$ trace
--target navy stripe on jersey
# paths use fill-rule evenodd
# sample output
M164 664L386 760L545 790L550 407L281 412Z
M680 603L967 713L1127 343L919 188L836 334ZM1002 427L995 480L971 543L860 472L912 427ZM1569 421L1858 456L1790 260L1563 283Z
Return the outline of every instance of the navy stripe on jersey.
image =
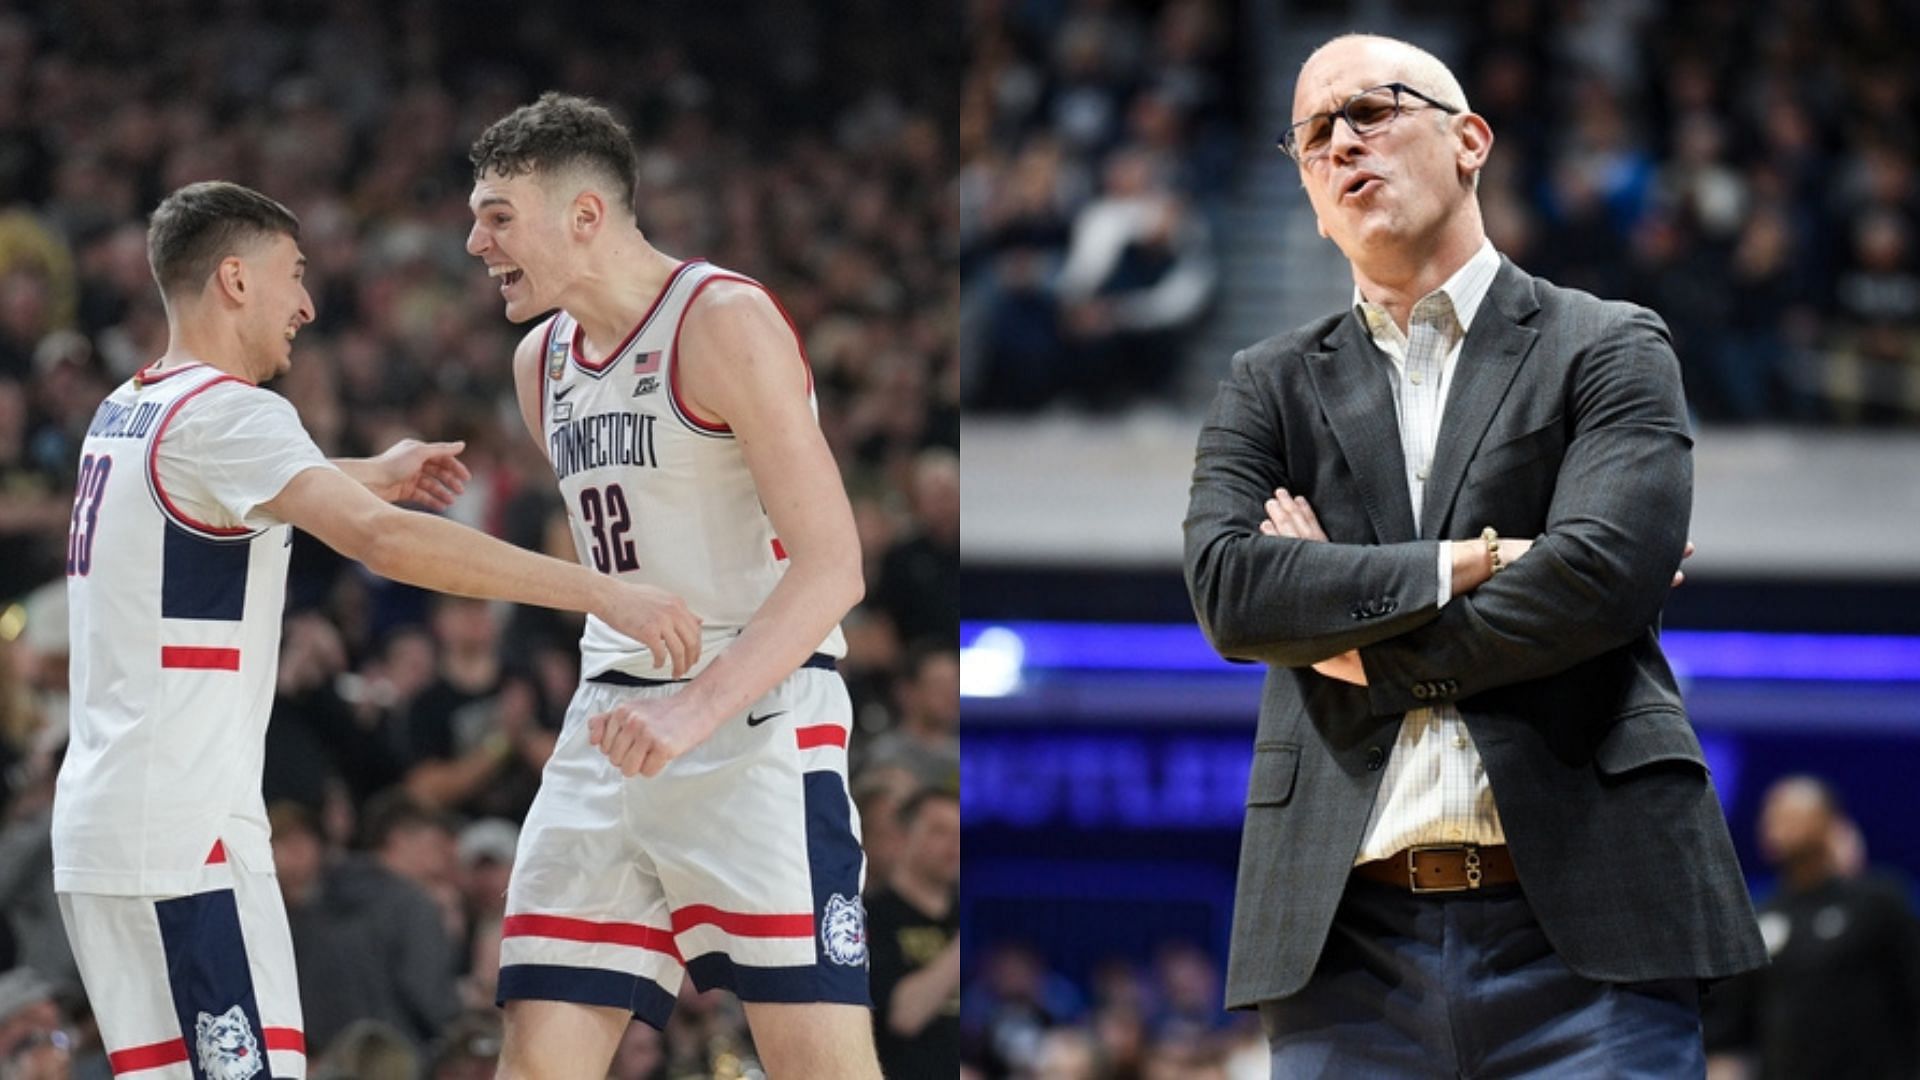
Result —
M728 989L744 1001L779 1003L826 1002L870 1006L864 910L858 898L863 855L851 829L850 802L840 776L829 769L804 774L804 793L809 865L814 901L814 922L819 929L814 935L815 964L808 966L764 967L736 963L725 952L711 952L686 960L687 973L699 990ZM857 913L857 942L841 938L830 953L825 937L841 924L849 907Z
M237 621L243 618L252 540L222 541L200 536L170 520L166 523L163 555L161 616L165 618Z
M657 1029L664 1029L677 1000L652 980L619 971L558 965L516 964L501 966L497 980L496 1005L503 1007L510 1000L548 1000L627 1009L637 1018Z
M154 906L163 943L173 1001L195 1078L207 1076L201 1065L199 1049L206 1045L215 1056L245 1070L242 1060L253 1056L260 1062L260 1073L268 1073L264 1032L243 938L234 890L228 889L157 901ZM206 1039L199 1034L203 1023L209 1029ZM239 1029L243 1020L247 1030L243 1035Z

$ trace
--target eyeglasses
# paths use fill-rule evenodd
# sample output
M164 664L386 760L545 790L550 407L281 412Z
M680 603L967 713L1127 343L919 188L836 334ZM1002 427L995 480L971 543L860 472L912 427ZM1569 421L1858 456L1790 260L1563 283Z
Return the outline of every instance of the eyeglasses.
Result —
M1338 110L1317 114L1292 125L1281 134L1277 144L1280 150L1303 165L1315 163L1325 157L1330 149L1336 120L1343 118L1355 135L1364 138L1380 130L1408 109L1421 107L1402 102L1403 95L1410 96L1430 107L1439 109L1451 115L1460 113L1462 109L1441 102L1401 83L1396 82L1361 91L1345 101Z

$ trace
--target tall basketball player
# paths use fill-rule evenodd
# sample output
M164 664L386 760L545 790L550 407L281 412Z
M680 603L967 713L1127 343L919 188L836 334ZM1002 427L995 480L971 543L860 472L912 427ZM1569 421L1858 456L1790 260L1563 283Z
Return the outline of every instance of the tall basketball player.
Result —
M503 1077L602 1077L630 1019L663 1025L685 972L699 988L729 987L740 999L770 1077L878 1077L869 1024L861 849L844 779L851 707L833 661L845 652L838 622L863 593L858 542L848 500L816 418L810 374L790 321L760 284L697 260L680 261L653 248L636 224L634 155L627 133L602 106L552 93L496 122L475 142L470 250L499 282L509 320L522 323L559 308L525 335L513 363L524 419L555 468L582 561L617 579L650 584L682 596L703 624L702 657L686 682L616 631L590 618L582 642L582 681L524 829L509 889L498 994L507 1008Z
M534 555L433 515L397 510L383 499L444 507L469 477L452 444L402 443L375 459L328 462L284 399L256 385L288 369L295 333L313 318L293 214L263 195L231 183L188 185L165 199L152 216L148 250L170 322L167 353L104 399L84 442L69 541L72 730L52 809L55 881L63 916L115 1075L304 1077L304 1042L287 918L275 882L261 786L265 735L273 694L292 524L388 577L443 591L583 610L649 644L658 663L682 672L699 659L699 625L680 599L645 585L610 582L577 565Z

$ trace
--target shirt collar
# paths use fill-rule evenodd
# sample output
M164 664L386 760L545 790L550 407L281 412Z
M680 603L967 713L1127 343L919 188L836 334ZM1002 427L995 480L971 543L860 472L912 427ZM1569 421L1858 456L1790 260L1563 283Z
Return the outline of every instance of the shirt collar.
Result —
M1483 239L1483 243L1473 256L1432 294L1444 293L1452 305L1462 336L1469 329L1498 272L1501 258L1489 239ZM1392 326L1391 320L1382 306L1367 301L1356 284L1353 295L1353 304L1363 323L1377 336L1385 326Z

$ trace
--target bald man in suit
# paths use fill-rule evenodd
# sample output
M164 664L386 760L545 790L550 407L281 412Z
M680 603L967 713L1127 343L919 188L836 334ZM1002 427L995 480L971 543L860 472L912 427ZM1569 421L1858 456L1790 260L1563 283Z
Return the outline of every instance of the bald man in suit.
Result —
M1691 447L1676 360L1663 322L1648 310L1556 287L1505 261L1486 239L1475 190L1494 137L1441 61L1403 41L1354 35L1327 43L1303 66L1283 147L1295 160L1321 228L1353 265L1354 306L1239 353L1200 435L1186 531L1187 578L1201 626L1223 656L1269 664L1252 768L1229 972L1229 1005L1261 1009L1277 1076L1700 1076L1699 985L1762 964L1764 953L1721 810L1657 633L1659 612L1684 553L1691 495Z

